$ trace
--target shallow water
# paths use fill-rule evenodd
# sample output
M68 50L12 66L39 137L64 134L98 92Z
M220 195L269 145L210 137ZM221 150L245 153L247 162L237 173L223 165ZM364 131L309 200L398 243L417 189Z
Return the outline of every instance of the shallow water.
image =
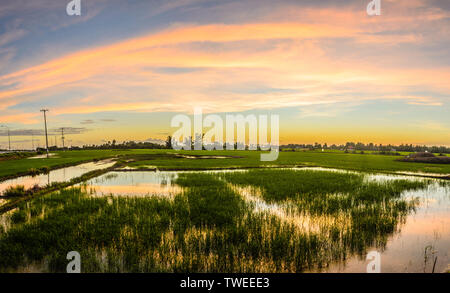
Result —
M234 172L245 172L248 170L209 170L207 171L134 171L130 172L122 171L113 171L87 181L82 184L92 195L121 195L134 196L157 195L163 196L166 195L173 195L181 191L180 187L174 183L178 177L178 174L185 173L196 173L201 172L215 174L215 173Z
M42 159L47 158L47 154L41 154L43 155L38 155L31 157L27 158L30 159ZM49 152L48 157L54 157L58 155L55 153L50 153Z
M403 192L402 199L418 199L418 204L415 211L410 212L392 235L386 235L387 243L384 250L378 248L381 258L381 272L431 272L436 258L435 272L443 272L450 264L450 185L441 180L402 175L374 174L365 174L365 181L382 182L401 179L415 181L426 180L431 183L425 188L418 190ZM175 183L180 173L210 173L215 174L227 172L245 172L249 170L219 170L215 171L201 171L155 172L141 171L125 172L121 171L111 172L89 180L81 185L93 196L121 195L126 196L157 196L172 197L183 189ZM312 216L308 214L298 213L293 202L266 203L261 195L261 191L251 186L246 188L233 186L234 190L241 195L246 202L250 204L254 213L268 213L277 217L284 222L295 225L296 229L302 233L320 233L321 229L329 227L331 223L351 227L348 216ZM114 163L104 162L84 164L50 172L52 182L66 181L90 171L109 167ZM354 256L348 253L346 261L331 264L330 267L319 270L315 269L311 272L349 272L366 273L368 262L364 257ZM50 180L48 175L34 177L28 176L27 180L21 179L22 184L31 187L37 182L46 185ZM336 169L318 168L296 168L299 172L306 170L360 173ZM0 217L0 226L4 226L4 232L10 227L10 214L5 214ZM366 247L366 252L377 251L377 247ZM0 191L3 186L7 182L1 182Z
M434 259L437 258L434 272L442 272L450 267L450 185L443 186L446 181L435 179L433 183L426 188L420 190L403 192L402 197L409 199L419 199L419 204L415 211L408 215L404 224L400 226L400 231L390 238L385 251L378 251L381 255L381 271L386 273L403 272L415 273L426 272L430 273L433 269ZM328 272L347 272L362 273L366 272L369 261L358 257L352 257L343 264L339 264L333 265L329 268L321 271ZM382 182L403 179L414 181L427 180L431 180L428 178L422 178L414 176L381 174L367 174L365 180L370 181ZM324 168L307 168L311 170L328 171ZM377 251L376 248L371 247L367 251ZM330 171L343 172L347 171L336 169ZM411 173L411 175L419 175L416 173ZM352 171L347 172L358 173Z
M432 182L426 189L404 192L401 197L408 199L418 199L419 203L416 210L407 215L405 223L399 225L399 231L389 236L386 248L381 252L381 272L431 272L435 256L437 258L434 272L442 272L450 263L450 186L441 183L445 181L400 175L367 174L365 180L381 182L398 179L417 180L431 180ZM174 182L180 173L190 172L192 171L176 172L112 172L86 182L87 188L97 195L127 195L142 196L149 195L172 196L181 190ZM236 189L244 198L248 202L254 202L255 212L266 211L284 219L289 222L298 224L299 228L308 231L316 230L314 223L322 223L327 220L311 217L300 216L287 212L285 205L266 204L258 194L257 190L252 188L243 190ZM336 264L319 271L326 272L365 272L369 262L356 256L350 256L344 263ZM245 172L245 170L223 170L219 171L199 171L212 173L225 172ZM322 168L307 168L308 170L325 171L331 170ZM428 245L428 259L425 263L425 249ZM367 252L377 249L368 247ZM348 172L336 169L331 171L342 172Z
M9 187L12 186L23 185L27 189L31 188L36 185L43 187L49 184L56 182L66 182L71 180L71 179L79 177L89 172L102 169L108 168L114 165L115 162L113 162L110 160L103 160L105 161L92 162L64 168L53 170L47 174L43 174L34 176L24 176L0 182L0 194Z
M449 187L443 187L437 182L422 190L405 192L401 195L405 198L418 198L420 202L416 210L408 215L404 224L400 226L400 231L390 238L384 251L377 251L381 253L381 271L386 273L401 272L417 273L424 272L431 273L433 266L434 258L437 257L435 269L435 272L443 272L450 264L450 191ZM325 271L328 272L365 272L369 261L356 257L352 257L346 261L345 265L339 264L333 265ZM430 248L427 252L428 260L425 262L425 250L427 246ZM377 249L372 247L367 249L369 251L376 251Z
M90 180L83 184L92 195L116 195L139 196L152 195L169 196L175 194L182 189L173 183L178 176L176 172L156 172L138 171L136 172L111 172Z
M450 185L445 185L446 181L437 179L423 178L415 176L380 174L366 174L365 181L383 182L402 179L414 181L430 180L434 182L425 189L403 192L402 198L419 200L419 204L414 212L409 213L404 224L399 225L400 231L389 238L386 248L382 251L378 251L381 256L381 272L390 273L407 272L411 273L432 272L435 258L434 272L442 272L450 268ZM326 269L319 270L323 272L344 272L363 273L367 272L367 267L370 261L354 255L344 263L335 264ZM296 170L307 170L356 173L360 172L314 167L300 168ZM375 247L368 247L367 251L377 251ZM416 172L410 175L418 175Z

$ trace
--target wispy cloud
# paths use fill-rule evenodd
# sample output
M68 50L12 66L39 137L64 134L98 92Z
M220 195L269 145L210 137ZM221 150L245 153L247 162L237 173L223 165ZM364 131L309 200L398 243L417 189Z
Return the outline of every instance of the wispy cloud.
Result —
M0 35L0 47L4 47L4 46L9 44L21 38L27 34L27 32L23 29L16 29L11 31L5 32L6 33Z
M69 93L76 89L90 92L90 98L82 97L78 106L61 105L53 111L58 114L73 113L91 113L101 111L139 110L150 111L184 111L192 107L194 103L208 105L213 110L241 111L261 107L270 108L302 105L306 103L329 102L354 99L344 93L359 90L362 94L358 99L389 98L388 94L420 84L438 91L448 91L450 87L446 81L450 78L450 71L442 69L423 69L407 70L392 68L381 68L356 61L344 64L324 54L317 42L308 39L355 37L359 34L359 28L332 28L327 25L314 25L294 23L272 23L270 24L216 25L197 26L177 28L108 46L80 52L33 67L0 77L0 84L17 83L14 88L0 93L0 100L6 103L18 103L22 97L53 95ZM219 58L216 52L203 48L199 50L186 50L182 45L203 42L214 42L226 46L246 40L246 50L237 49L234 45L221 52ZM181 73L183 68L206 68L201 71L188 72L174 76L152 72L148 68L157 66L180 68ZM255 84L255 91L244 94L231 90L244 84ZM268 88L288 88L291 92L271 93L256 93L261 86ZM263 50L257 49L263 41L272 44ZM245 96L248 103L242 105L234 103ZM74 105L74 98L69 102Z
M83 124L94 124L95 122L96 121L92 120L88 119L90 120L84 120L79 123Z
M299 108L300 110L300 118L319 117L335 117L346 113L355 110L356 107L362 103L358 102L338 103L329 103L310 105L304 106Z

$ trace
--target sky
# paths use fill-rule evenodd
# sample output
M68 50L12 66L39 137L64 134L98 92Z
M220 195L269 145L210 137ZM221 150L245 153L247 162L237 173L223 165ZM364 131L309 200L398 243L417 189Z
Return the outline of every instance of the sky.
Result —
M381 0L381 16L368 16L365 9L370 0L216 0L81 0L81 16L68 16L65 9L70 0L6 0L0 2L0 126L0 149L8 145L7 128L10 132L13 148L29 148L33 145L43 146L43 116L39 109L49 109L50 144L62 144L57 129L66 127L66 143L70 145L96 144L114 140L159 141L177 130L169 126L173 116L181 113L192 114L194 107L201 107L204 113L280 114L280 143L344 143L348 141L401 144L450 145L450 0Z

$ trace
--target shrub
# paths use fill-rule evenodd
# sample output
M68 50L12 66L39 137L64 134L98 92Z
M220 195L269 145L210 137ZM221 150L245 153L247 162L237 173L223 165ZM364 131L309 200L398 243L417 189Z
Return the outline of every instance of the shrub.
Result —
M50 171L50 167L46 166L44 166L39 169L40 173L48 174Z
M34 168L30 168L28 171L30 175L31 174L33 176L37 175L39 174L39 170L38 170Z
M35 193L41 190L41 187L37 184L36 184L31 188L28 190L32 193Z
M22 210L17 210L19 211L14 212L11 217L11 221L15 224L22 223L26 221L27 217L26 213Z
M3 196L8 197L18 197L26 195L26 191L24 187L25 186L19 185L17 186L11 186L6 189L3 193Z

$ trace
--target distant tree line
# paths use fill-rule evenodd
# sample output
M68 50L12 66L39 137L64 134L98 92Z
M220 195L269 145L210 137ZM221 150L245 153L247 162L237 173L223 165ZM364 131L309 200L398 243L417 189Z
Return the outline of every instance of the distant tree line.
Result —
M73 146L69 148L65 147L66 148L61 148L54 146L49 147L49 151L64 150L70 149L71 150L91 150L114 149L165 149L166 145L155 143L149 142L145 142L125 141L121 143L117 143L116 139L99 145L91 144L93 145L84 145L80 147L78 146ZM45 151L45 148L38 148L37 151Z
M450 153L450 148L443 146L432 146L405 144L398 145L386 144L388 145L370 143L366 144L359 142L356 143L352 142L347 142L346 144L342 144L338 145L335 144L329 145L325 142L323 145L319 143L309 144L289 144L280 146L280 149L319 149L342 150L375 151L386 152L396 151L407 152L419 152L442 153Z
M398 152L419 152L442 153L450 153L450 147L440 146L430 146L406 144L397 145L387 144L388 145L370 143L366 144L359 142L356 143L352 142L348 142L345 144L336 144L328 145L327 143L321 144L317 142L313 144L288 144L280 146L280 150L310 149L312 150L319 149L353 151L351 150L361 151ZM99 145L91 144L93 145L73 146L69 149L73 150L88 149L92 150L95 149L172 149L172 139L169 135L163 144L161 144L150 142L144 142L126 141L119 143L115 140L109 141ZM68 149L68 148L59 148L55 146L51 146L48 150L52 151ZM45 148L38 148L37 151L45 151ZM192 148L194 147L194 143L191 138ZM222 149L226 149L226 145L224 144ZM239 146L235 143L235 149ZM248 149L248 145L243 148ZM258 150L260 150L258 145Z

